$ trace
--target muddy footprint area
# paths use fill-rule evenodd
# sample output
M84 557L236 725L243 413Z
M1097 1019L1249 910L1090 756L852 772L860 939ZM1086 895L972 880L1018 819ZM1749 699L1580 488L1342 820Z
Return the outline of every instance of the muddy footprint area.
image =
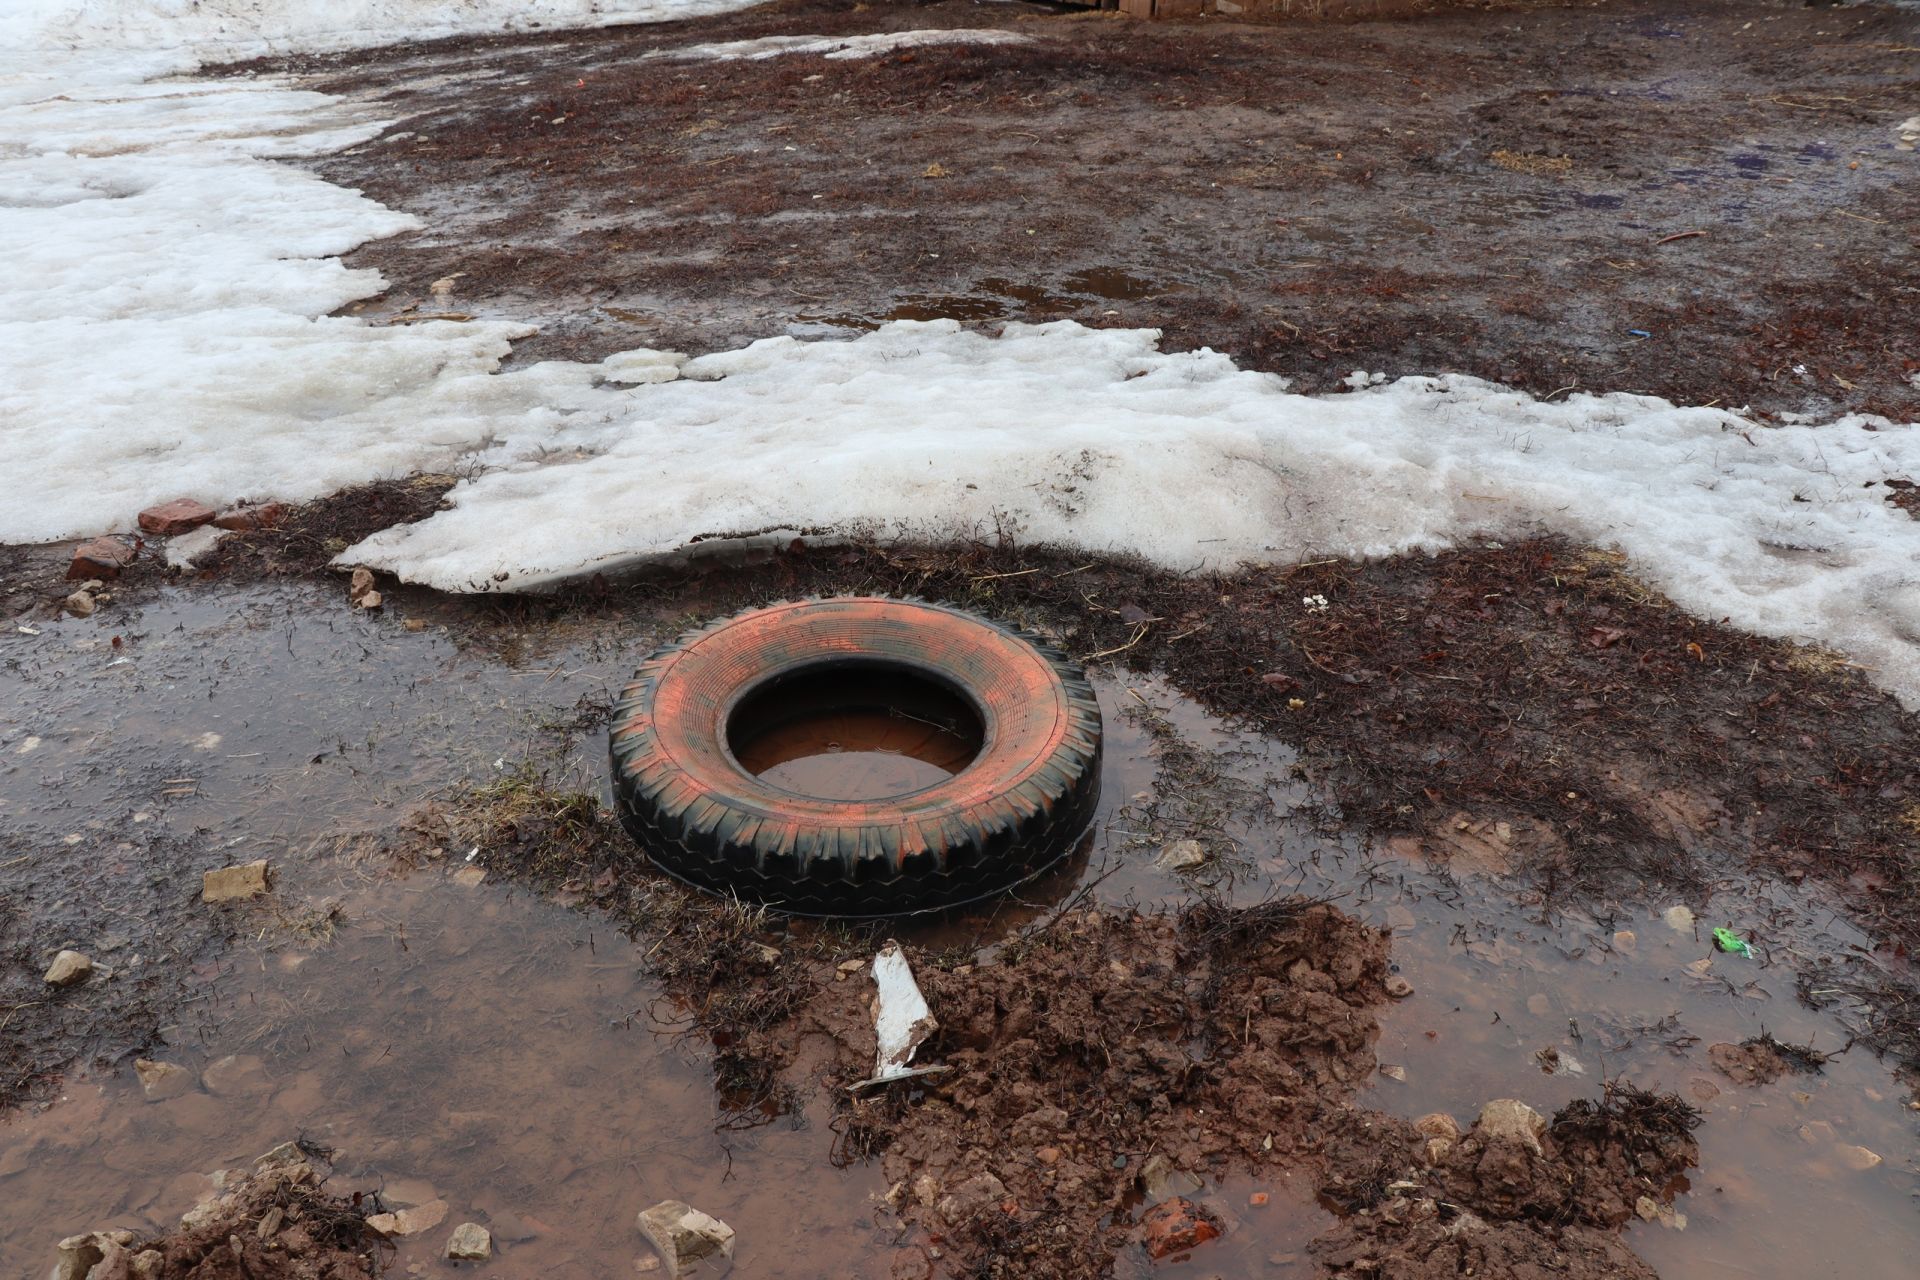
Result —
M1624 390L1775 414L1870 412L1911 420L1920 361L1905 315L1920 209L1898 126L1912 114L1920 16L1899 9L1720 2L1486 6L1363 23L1125 22L1082 10L994 9L955 3L884 7L805 0L698 21L615 31L423 44L364 54L249 65L368 103L396 123L376 141L314 163L325 178L421 217L429 229L365 244L345 261L383 272L390 291L348 309L374 323L497 317L540 326L512 358L596 360L629 346L709 352L774 335L844 337L892 319L951 318L977 325L1060 319L1163 330L1171 348L1210 347L1313 391L1338 391L1354 369L1397 375L1467 372L1543 395ZM822 51L724 59L676 56L685 45L985 26L1012 37L1000 43L935 43L863 58Z
M1020 548L801 547L722 573L675 572L543 598L461 601L398 589L375 615L302 578L298 531L324 528L316 511L242 545L262 553L9 638L7 738L0 745L15 958L5 982L16 1111L0 1130L7 1267L38 1270L60 1237L211 1276L237 1246L249 1275L306 1263L294 1208L330 1226L329 1266L439 1270L457 1227L484 1230L498 1264L569 1276L655 1264L635 1215L677 1201L726 1223L741 1274L960 1275L1799 1274L1838 1253L1862 1276L1901 1275L1914 1146L1906 965L1912 719L1832 658L1682 617L1604 554L1551 541L1195 580ZM695 895L657 876L610 816L605 780L606 709L641 657L684 627L772 598L879 591L948 599L1042 632L1092 664L1108 734L1102 806L1086 848L1001 906L897 929L941 1027L920 1052L944 1074L855 1094L874 1066L870 966L880 931L792 922ZM257 1156L295 1138L331 1152L331 1178L295 1205L229 1193ZM200 902L201 872L269 862L268 892L223 905ZM92 952L94 974L49 991L39 970L61 948ZM1752 942L1748 957L1716 951L1709 935L1723 921ZM245 1231L181 1233L180 1215L206 1211Z

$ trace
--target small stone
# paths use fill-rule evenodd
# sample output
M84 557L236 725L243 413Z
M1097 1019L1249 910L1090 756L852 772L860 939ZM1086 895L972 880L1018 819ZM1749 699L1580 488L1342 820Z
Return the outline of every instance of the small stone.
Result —
M458 885L469 888L477 887L488 879L486 869L476 866L468 865L461 867L452 873L451 879Z
M1630 930L1618 930L1613 935L1612 941L1614 949L1624 954L1633 954L1637 947L1637 936Z
M193 1073L180 1065L144 1059L136 1059L134 1066L146 1100L151 1103L166 1101L183 1095L193 1090L195 1081Z
M262 859L243 864L207 871L203 877L203 902L216 903L249 899L268 892L268 860Z
M136 548L119 538L101 537L84 542L75 548L66 577L70 580L104 580L117 578L122 570L136 558Z
M88 955L73 950L60 950L44 976L45 983L53 987L64 988L85 981L93 969L93 963Z
M1635 1214L1643 1220L1650 1221L1656 1220L1660 1215L1660 1205L1650 1197L1643 1195L1637 1198L1635 1202Z
M1505 1140L1518 1142L1537 1154L1541 1153L1540 1137L1546 1132L1547 1124L1544 1118L1531 1107L1515 1099L1497 1099L1486 1104L1475 1123L1474 1132L1486 1141Z
M223 531L211 525L206 525L169 540L163 548L163 558L168 566L177 569L190 569L212 550L224 535Z
M1667 909L1662 916L1664 923L1671 929L1678 933L1687 934L1693 933L1695 926L1695 915L1686 905L1676 905Z
M669 1277L676 1280L690 1264L715 1255L732 1259L736 1233L723 1222L680 1201L667 1200L639 1213L638 1226L657 1251Z
M159 1280L164 1268L165 1256L160 1250L148 1249L134 1255L129 1266L134 1280Z
M71 615L78 618L87 618L95 612L96 602L93 596L85 590L78 590L67 596L63 602L63 608Z
M1150 1257L1159 1260L1175 1254L1189 1251L1208 1241L1218 1238L1222 1233L1219 1223L1202 1208L1184 1197L1176 1197L1153 1206L1142 1215L1139 1233L1141 1243Z
M97 1233L86 1233L61 1240L57 1247L56 1264L49 1280L85 1280L92 1267L103 1260L105 1253L102 1241Z
M1196 1193L1205 1185L1197 1176L1176 1167L1171 1159L1164 1153L1157 1153L1147 1159L1137 1176L1140 1187L1149 1202L1158 1202L1177 1196Z
M1251 1192L1248 1198L1249 1207L1259 1208L1266 1207L1270 1202L1271 1198L1270 1193L1262 1191Z
M1156 861L1156 866L1171 872L1180 872L1193 870L1205 865L1209 859L1204 846L1197 840L1189 838L1172 841L1164 846Z
M490 1233L478 1223L466 1222L456 1227L449 1238L445 1250L445 1257L451 1260L484 1261L492 1255L492 1243Z
M403 625L405 630L409 632L421 632L426 629L427 623L425 619L417 618L409 618L404 621Z
M646 1274L659 1270L662 1266L661 1259L656 1255L649 1254L635 1259L634 1267L635 1273Z
M364 602L368 596L379 596L374 587L375 580L373 573L362 566L353 570L350 578L348 596L350 602L363 608L367 607Z
M995 1175L984 1172L963 1181L938 1202L937 1211L941 1219L950 1225L959 1225L1004 1203L1008 1196L1007 1188Z
M270 1239L279 1232L285 1221L286 1215L282 1207L274 1205L261 1218L256 1229L257 1236L264 1240Z
M237 506L217 515L212 522L218 528L233 531L249 531L277 526L283 520L287 510L284 504L275 502Z
M1834 1149L1836 1155L1843 1165L1852 1170L1863 1172L1871 1169L1883 1163L1883 1158L1869 1149L1857 1145L1839 1144Z
M1054 1146L1044 1146L1036 1150L1035 1157L1041 1164L1050 1166L1058 1162L1062 1155L1061 1149Z
M202 1071L201 1083L208 1093L221 1097L257 1096L265 1093L271 1088L271 1081L261 1058L251 1055L229 1055L215 1061Z
M425 1204L390 1213L374 1215L367 1219L368 1227L385 1237L406 1237L416 1235L438 1226L447 1216L448 1208L444 1200L436 1199Z
M255 1159L254 1166L262 1170L306 1164L307 1156L297 1142L289 1141L281 1143ZM219 1174L215 1181L219 1183Z
M1438 1166L1446 1160L1455 1145L1455 1140L1443 1137L1430 1137L1426 1139L1423 1154L1424 1161L1429 1167Z
M1456 1120L1449 1114L1436 1112L1423 1115L1414 1122L1415 1129L1426 1136L1457 1140L1461 1134L1461 1129Z
M140 528L147 533L168 536L183 534L213 521L217 513L210 507L193 499L182 498L154 506L140 512L137 519Z
M1407 1078L1407 1072L1404 1066L1393 1064L1381 1064L1378 1069L1380 1075L1398 1082L1404 1082Z
M1391 975L1386 979L1385 990L1388 996L1396 1000L1402 1000L1411 997L1415 991L1413 986L1405 977L1398 975Z
M867 961L860 959L850 959L839 963L836 968L837 980L843 980L861 972L866 967Z
M378 590L369 590L352 602L363 611L372 612L383 608L383 596Z

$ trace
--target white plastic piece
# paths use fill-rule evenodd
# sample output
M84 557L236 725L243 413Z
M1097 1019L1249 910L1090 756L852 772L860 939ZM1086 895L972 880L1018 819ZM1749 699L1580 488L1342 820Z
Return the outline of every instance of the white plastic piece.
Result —
M854 1089L948 1070L942 1065L911 1067L911 1061L920 1044L939 1027L916 981L899 942L890 939L882 945L873 962L872 971L878 993L875 1005L875 1028L878 1043L874 1076L855 1085Z

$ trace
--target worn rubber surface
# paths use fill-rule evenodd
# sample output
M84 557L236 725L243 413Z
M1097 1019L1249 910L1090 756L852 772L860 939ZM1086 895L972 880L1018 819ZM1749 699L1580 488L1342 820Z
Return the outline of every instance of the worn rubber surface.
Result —
M688 883L800 915L881 916L939 909L999 893L1045 870L1075 846L1093 817L1099 790L1102 720L1091 686L1063 655L1010 628L946 606L887 598L848 598L788 603L740 614L686 635L647 659L615 705L610 744L616 802L622 821L658 867ZM906 667L959 693L972 703L984 726L982 751L962 772L926 788L882 801L833 801L802 796L756 778L737 763L725 740L729 716L744 696L764 684L835 663L870 662Z

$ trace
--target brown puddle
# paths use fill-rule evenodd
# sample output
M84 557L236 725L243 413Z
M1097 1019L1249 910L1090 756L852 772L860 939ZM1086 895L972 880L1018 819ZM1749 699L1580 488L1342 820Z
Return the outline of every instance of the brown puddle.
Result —
M799 795L832 800L875 800L899 796L936 784L965 768L979 753L985 732L976 710L955 691L910 674L887 668L844 670L837 664L831 669L779 681L771 687L750 691L728 718L726 737L738 764L765 781Z
M333 837L385 830L428 792L526 759L543 735L567 742L579 780L600 783L604 737L569 725L570 708L618 686L655 639L636 625L576 624L548 636L496 623L476 645L346 613L310 591L165 593L136 618L54 624L0 679L0 816L12 847L53 850L4 875L67 877L106 850L111 864L84 902L36 879L0 883L122 972L99 998L172 972L182 987L154 1057L188 1066L200 1083L183 1096L148 1104L126 1068L72 1077L55 1104L0 1120L0 1273L42 1273L60 1236L115 1225L157 1230L195 1202L212 1170L236 1165L298 1133L339 1149L336 1188L447 1202L446 1223L402 1248L399 1263L431 1270L453 1223L489 1223L501 1251L495 1274L622 1276L649 1254L633 1215L665 1197L686 1200L736 1227L740 1276L886 1275L897 1241L877 1163L836 1168L824 1098L750 1129L720 1110L700 1042L685 1040L639 964L651 941L477 877L456 848L447 863L399 879ZM1761 1034L1838 1051L1836 1023L1799 1005L1785 954L1865 945L1809 896L1730 876L1711 901L1622 904L1605 917L1545 908L1524 889L1377 848L1324 819L1285 746L1226 728L1155 679L1121 674L1096 680L1108 726L1102 812L1085 862L1026 895L1029 906L911 930L916 941L999 936L1097 876L1104 901L1181 902L1198 879L1243 902L1298 888L1394 932L1392 959L1417 994L1383 1012L1378 1073L1359 1103L1406 1117L1442 1109L1467 1122L1489 1098L1517 1096L1543 1111L1598 1092L1603 1075L1681 1093L1703 1108L1702 1160L1675 1226L1635 1225L1630 1244L1666 1277L1907 1277L1920 1240L1912 1205L1915 1114L1889 1071L1860 1050L1832 1059L1819 1074L1742 1087L1713 1070L1707 1047ZM1123 1254L1119 1275L1314 1275L1304 1248L1331 1220L1301 1187L1243 1177L1195 1192L1231 1229L1181 1262ZM200 870L240 856L274 859L283 916L170 960L207 909L190 900ZM1707 935L1722 922L1759 931L1758 959L1716 954ZM1197 839L1209 860L1181 875L1154 866L1162 847ZM840 746L905 748L836 728Z

